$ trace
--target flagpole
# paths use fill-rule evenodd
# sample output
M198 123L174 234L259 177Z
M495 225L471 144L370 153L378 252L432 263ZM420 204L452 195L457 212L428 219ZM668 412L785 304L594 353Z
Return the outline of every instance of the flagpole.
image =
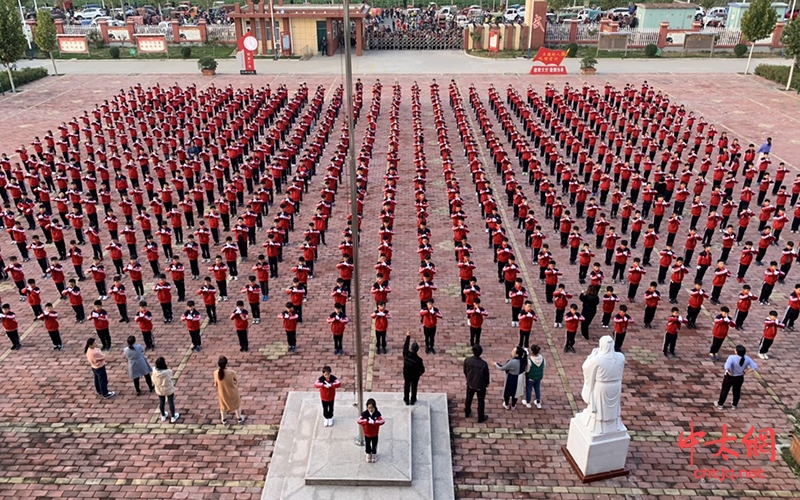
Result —
M355 156L355 144L353 114L352 52L350 34L350 0L343 0L343 10L344 38L346 118L349 138L348 157L350 187L351 229L353 241L353 265L352 296L354 303L354 315L356 358L356 381L358 412L362 412L364 408L363 367L363 349L362 345L359 258L359 234L357 176ZM364 444L363 428L358 426L359 432L355 442L359 446Z

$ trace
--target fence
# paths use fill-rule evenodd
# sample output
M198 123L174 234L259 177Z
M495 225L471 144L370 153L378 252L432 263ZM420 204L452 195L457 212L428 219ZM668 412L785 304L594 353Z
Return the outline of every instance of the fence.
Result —
M464 36L464 30L460 28L432 31L424 30L413 30L405 32L366 32L365 37L365 48L373 50L463 50Z
M553 23L546 23L545 44L567 43L570 38L570 24L568 23L557 24Z
M701 33L711 33L715 34L715 46L734 46L741 41L741 33L739 30L729 29L722 27L708 27L701 30Z
M629 37L627 45L635 47L645 46L649 44L658 44L659 38L659 28L638 28L636 29L620 29L619 33L628 33Z
M99 31L99 27L95 26L69 25L64 25L64 34L73 35L87 35L93 31Z
M215 38L222 42L236 42L236 37L235 28L233 24L223 25L209 24L206 28L208 38Z
M165 35L167 41L169 42L173 41L173 31L171 25L167 28L163 28L157 25L135 25L134 28L135 34L154 34Z
M582 24L578 26L576 41L579 43L594 43L598 41L600 32L599 28L599 24L595 23L591 24Z

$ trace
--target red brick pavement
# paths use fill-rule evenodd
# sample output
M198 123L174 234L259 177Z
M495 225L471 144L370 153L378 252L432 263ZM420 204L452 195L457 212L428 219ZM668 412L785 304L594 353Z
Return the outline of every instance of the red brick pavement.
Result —
M34 326L21 351L1 354L8 374L0 394L3 401L1 496L28 498L61 497L259 498L286 390L308 390L319 366L330 362L349 390L353 390L352 324L345 335L345 356L333 358L330 331L324 321L331 309L330 291L337 275L338 243L347 211L348 182L345 177L332 215L327 247L321 247L295 355L286 355L284 334L275 317L284 299L279 290L291 281L289 270L300 238L295 230L279 278L271 283L272 300L262 306L263 323L250 329L250 353L239 353L227 318L234 303L219 304L220 325L205 328L202 352L188 354L189 341L184 326L156 324L157 352L179 371L177 405L184 418L174 426L157 423L155 398L134 396L121 354L109 354L110 387L119 393L113 401L97 400L81 347L92 325L76 326L68 309L59 303L66 350L54 353L41 325ZM523 263L540 308L540 322L534 326L534 341L548 347L543 410L504 411L500 405L501 377L494 373L487 406L491 418L485 425L463 419L461 361L468 351L468 333L458 292L458 273L452 255L452 237L427 78L419 78L428 173L429 220L438 271L436 301L444 315L437 337L438 355L425 357L428 370L422 384L424 390L446 390L450 396L457 497L464 498L617 498L626 495L660 498L733 495L750 497L799 496L797 481L779 456L774 464L763 457L745 459L742 443L733 445L743 456L724 463L706 447L695 450L695 467L764 468L766 479L719 483L694 479L687 452L677 448L677 435L693 421L695 429L718 434L723 423L740 438L751 427L773 427L784 436L789 427L781 403L791 407L800 397L792 360L799 355L791 333L780 332L770 361L759 361L760 378L748 377L740 410L719 412L709 406L718 393L722 365L706 361L711 318L701 314L698 331L682 330L678 343L679 358L665 360L659 352L667 303L663 301L652 331L633 326L624 347L628 361L623 418L634 436L628 462L633 475L595 485L600 490L583 490L559 451L575 404L580 408L581 364L591 345L580 340L577 355L562 354L563 331L552 328L552 313L535 278L536 268L527 257ZM760 144L767 133L774 137L774 155L791 163L800 151L794 132L800 105L795 96L779 93L762 81L739 77L634 75L609 78L613 86L646 79L742 142ZM402 90L399 170L388 355L367 354L373 390L402 390L400 345L407 328L421 341L415 286L418 280L412 181L411 77L398 77ZM10 152L128 85L131 78L66 76L26 86L26 92L0 100L3 128L0 151ZM483 303L490 313L483 332L484 357L490 362L505 360L518 335L508 324L509 306L502 301L502 285L496 284L491 252L486 246L480 214L446 94L448 78L439 78L457 177L461 183ZM377 236L392 81L385 79L362 229L362 328L369 333L370 293ZM217 356L227 354L242 383L243 409L249 418L244 429L220 427L211 376ZM502 91L509 82L522 92L530 80L506 76L461 76L456 79L465 99L469 85L474 82L486 106L490 82ZM725 350L742 341L753 355L767 308L754 304L745 333L732 332ZM135 76L141 85L209 83L190 76L180 77ZM581 290L565 252L554 247L569 292ZM24 332L32 323L31 311L24 302L11 301ZM775 308L782 312L793 278L774 292ZM214 85L248 86L252 81L241 77L217 77ZM330 90L340 81L335 77L308 77L309 88L321 84ZM721 301L733 309L738 288L729 281ZM112 320L111 333L118 348L127 331ZM286 83L292 95L298 78L276 77L271 84ZM312 213L305 203L297 219L302 229ZM55 291L49 279L42 284L44 298L51 301ZM526 256L521 233L513 231L512 243ZM4 236L0 248L6 258L16 252ZM311 180L312 202L321 186L320 173ZM751 268L748 278L758 290L760 268ZM2 283L0 291L7 300L14 296L11 283ZM363 76L366 108L373 79ZM634 303L629 313L641 323L642 307ZM365 121L360 119L353 141L362 140ZM484 161L495 187L499 181L490 163ZM25 266L27 273L38 277L33 261ZM238 294L239 283L230 285L232 301ZM595 326L592 343L604 332ZM536 91L543 91L543 81L534 81ZM605 77L590 80L601 87ZM88 299L93 293L90 285L84 287ZM501 132L493 113L494 132ZM321 166L331 157L328 147ZM196 283L186 282L189 295ZM339 140L336 127L330 141ZM679 297L684 311L686 295ZM564 366L558 374L556 359Z

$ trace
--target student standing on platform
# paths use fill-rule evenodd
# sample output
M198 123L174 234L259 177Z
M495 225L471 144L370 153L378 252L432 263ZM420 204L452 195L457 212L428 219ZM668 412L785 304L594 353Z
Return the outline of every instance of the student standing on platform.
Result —
M341 382L333 374L330 366L324 366L322 370L322 374L315 383L315 387L320 390L320 394L323 410L323 416L325 420L324 427L333 426L334 420L334 405L336 390L342 386Z
M366 404L367 409L363 412L357 422L363 429L366 445L365 444L366 460L367 463L375 463L377 459L376 455L378 442L379 427L385 423L384 419L378 410L374 398L369 398Z

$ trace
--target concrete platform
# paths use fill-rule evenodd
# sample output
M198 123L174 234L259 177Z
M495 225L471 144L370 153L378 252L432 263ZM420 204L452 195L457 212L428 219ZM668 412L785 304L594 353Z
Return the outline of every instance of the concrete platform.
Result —
M354 445L353 419L341 419L331 427L325 427L322 412L318 411L305 478L305 485L382 486L412 486L412 408L416 414L414 424L429 428L429 413L427 405L416 406L406 406L400 400L400 407L395 400L387 400L387 404L378 404L386 422L381 428L379 436L377 463L366 463L364 447ZM319 402L306 399L302 401L302 415L313 414L312 406L320 406Z
M405 406L399 393L368 393L365 398L373 397L387 422L382 428L378 448L378 461L373 464L366 463L364 449L356 444L358 410L353 406L354 394L341 392L337 396L334 427L325 428L317 392L289 392L279 432L261 500L289 499L294 500L364 500L378 498L389 500L448 500L454 498L449 426L446 394L421 394L415 406Z

